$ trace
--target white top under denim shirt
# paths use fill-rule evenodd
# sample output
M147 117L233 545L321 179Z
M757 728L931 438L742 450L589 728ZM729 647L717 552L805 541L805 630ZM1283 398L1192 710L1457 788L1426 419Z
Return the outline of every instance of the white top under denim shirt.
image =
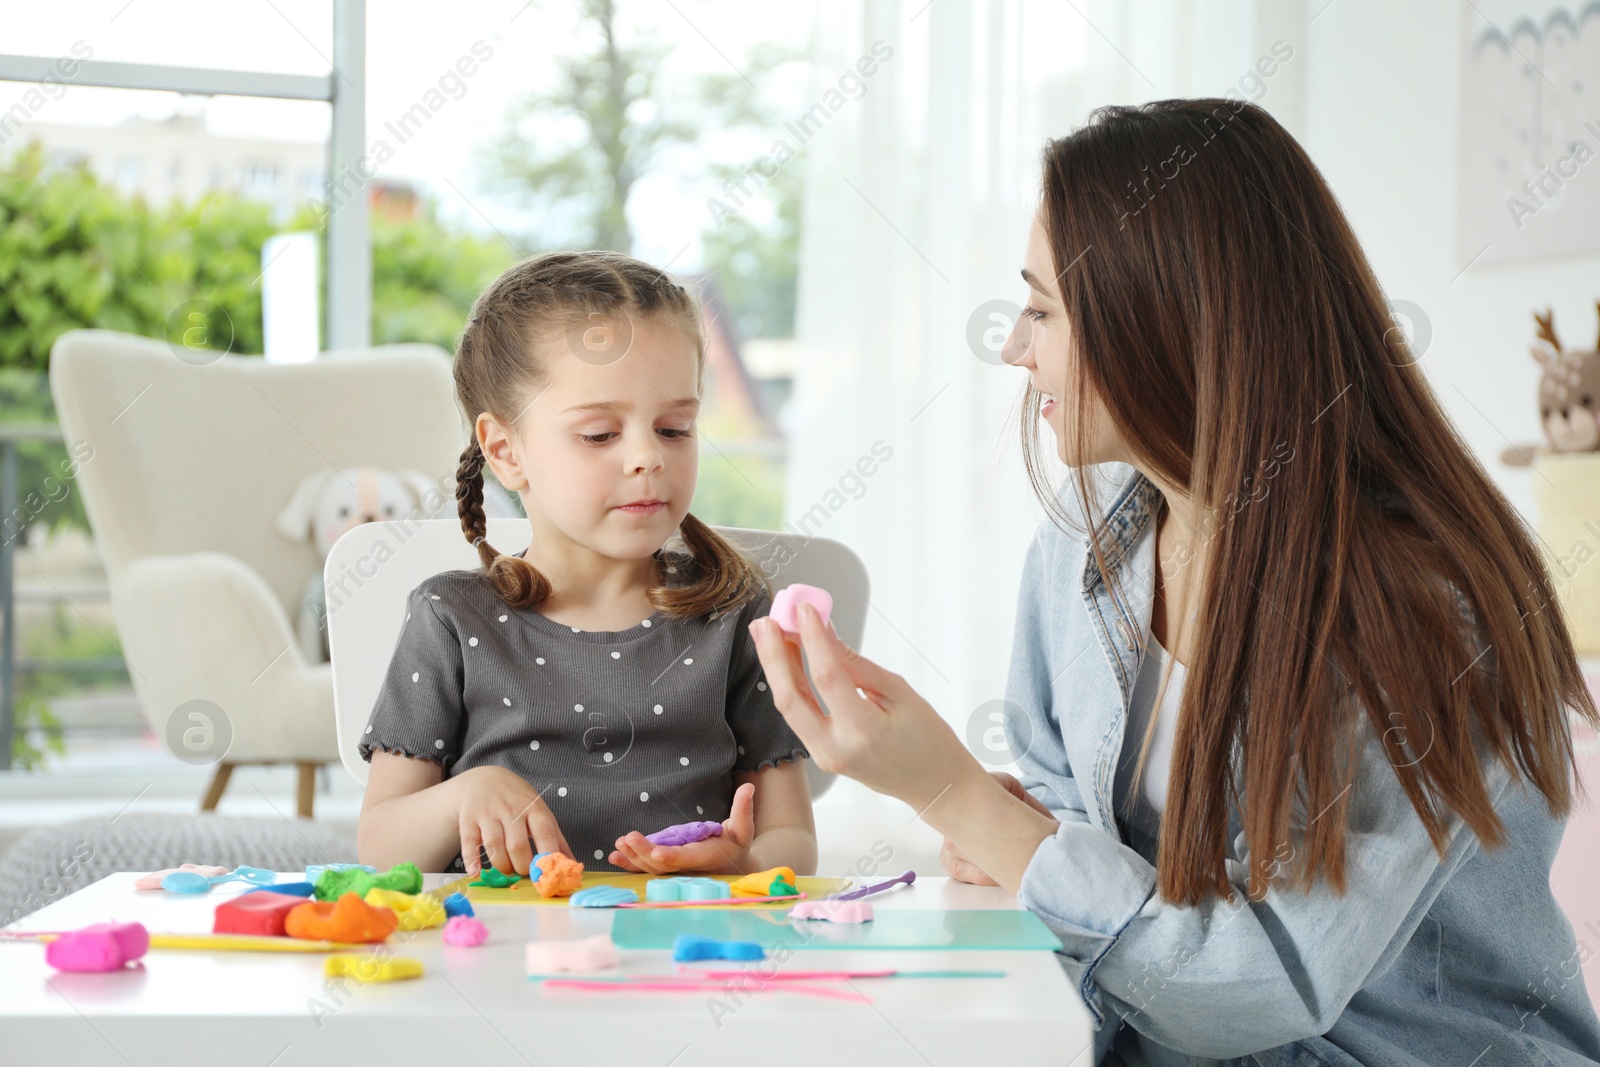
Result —
M1007 696L1021 712L1006 724L1023 785L1062 821L1056 834L1043 840L1025 870L1018 897L1061 938L1060 961L1096 1020L1096 1063L1480 1067L1600 1063L1600 1027L1583 981L1574 930L1550 894L1549 872L1566 820L1552 818L1541 795L1485 756L1489 790L1509 838L1501 848L1486 852L1457 816L1448 823L1453 843L1441 862L1370 725L1349 807L1345 893L1339 897L1321 879L1310 891L1289 891L1278 882L1257 902L1244 895L1250 860L1237 809L1231 814L1228 868L1235 899L1181 907L1156 894L1155 843L1116 817L1114 780L1149 623L1155 572L1155 485L1127 464L1091 468L1090 482L1111 478L1100 499L1108 525L1107 565L1122 583L1131 625L1122 623L1085 538L1061 531L1047 518L1030 548L1024 570ZM1061 502L1081 521L1072 478L1061 488Z

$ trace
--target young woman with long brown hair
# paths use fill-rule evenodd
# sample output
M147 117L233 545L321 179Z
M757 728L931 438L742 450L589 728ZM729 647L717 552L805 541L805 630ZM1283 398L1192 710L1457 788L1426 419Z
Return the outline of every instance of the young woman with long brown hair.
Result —
M1099 109L1082 129L1049 144L1023 274L1031 295L1007 353L1027 374L1023 454L1048 510L1025 564L1009 684L1009 736L1023 779L987 774L946 723L897 676L855 654L804 611L799 647L762 619L752 629L779 707L818 763L904 800L945 837L944 863L955 877L1008 887L1061 937L1061 960L1097 1024L1096 1062L1387 1065L1589 1064L1600 1060L1600 1030L1579 969L1584 956L1547 880L1577 784L1569 716L1599 722L1533 538L1450 424L1428 385L1334 196L1305 152L1265 110L1241 100L1201 99ZM1040 482L1036 423L1043 419L1071 473L1056 493ZM814 690L800 670L800 646L808 653Z

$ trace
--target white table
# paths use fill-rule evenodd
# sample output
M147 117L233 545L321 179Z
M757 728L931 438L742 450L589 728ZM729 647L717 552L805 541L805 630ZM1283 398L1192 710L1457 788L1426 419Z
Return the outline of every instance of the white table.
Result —
M714 992L625 993L548 990L525 978L524 945L529 940L571 938L609 931L614 911L553 906L474 904L491 937L476 949L444 946L438 929L392 935L393 954L422 959L427 973L420 980L325 988L322 954L150 950L140 968L109 974L62 973L45 964L42 943L0 942L0 1063L100 1064L163 1067L288 1067L292 1065L445 1062L545 1066L631 1064L649 1067L734 1066L744 1056L763 1067L831 1061L894 1065L1087 1065L1092 1055L1092 1024L1079 998L1049 951L801 950L786 968L1004 969L1006 978L863 979L853 982L873 1003L850 1003L772 991L724 997ZM10 931L70 929L110 920L143 922L153 933L209 932L214 904L247 888L235 882L198 897L133 890L134 873L118 873L22 919ZM914 885L871 898L877 909L1016 909L1016 899L1001 889L921 876ZM673 973L668 951L623 950L620 967L629 973ZM427 875L424 888L443 886L446 875ZM279 881L299 881L302 873L280 873Z

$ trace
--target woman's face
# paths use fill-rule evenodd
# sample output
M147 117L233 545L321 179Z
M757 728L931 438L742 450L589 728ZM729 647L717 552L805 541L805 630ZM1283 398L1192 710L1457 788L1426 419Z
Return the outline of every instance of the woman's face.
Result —
M1080 416L1072 349L1072 332L1061 301L1057 269L1043 224L1037 214L1030 228L1022 274L1029 287L1029 297L1002 354L1008 363L1029 370L1032 384L1045 398L1040 415L1056 436L1058 457L1069 466L1082 466L1123 459L1123 453L1104 406L1096 395L1081 407L1088 424L1084 454L1078 454L1077 429ZM1084 269L1081 260L1070 269Z

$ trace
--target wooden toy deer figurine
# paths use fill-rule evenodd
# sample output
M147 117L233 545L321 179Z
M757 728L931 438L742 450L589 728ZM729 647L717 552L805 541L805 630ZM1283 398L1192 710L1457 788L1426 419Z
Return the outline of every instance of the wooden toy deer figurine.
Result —
M1547 308L1544 314L1534 314L1539 342L1530 347L1531 354L1543 369L1539 390L1540 418L1546 441L1540 446L1514 446L1502 453L1501 460L1511 466L1528 466L1537 454L1549 452L1562 453L1600 451L1600 344L1589 350L1563 349L1553 324L1553 311Z

